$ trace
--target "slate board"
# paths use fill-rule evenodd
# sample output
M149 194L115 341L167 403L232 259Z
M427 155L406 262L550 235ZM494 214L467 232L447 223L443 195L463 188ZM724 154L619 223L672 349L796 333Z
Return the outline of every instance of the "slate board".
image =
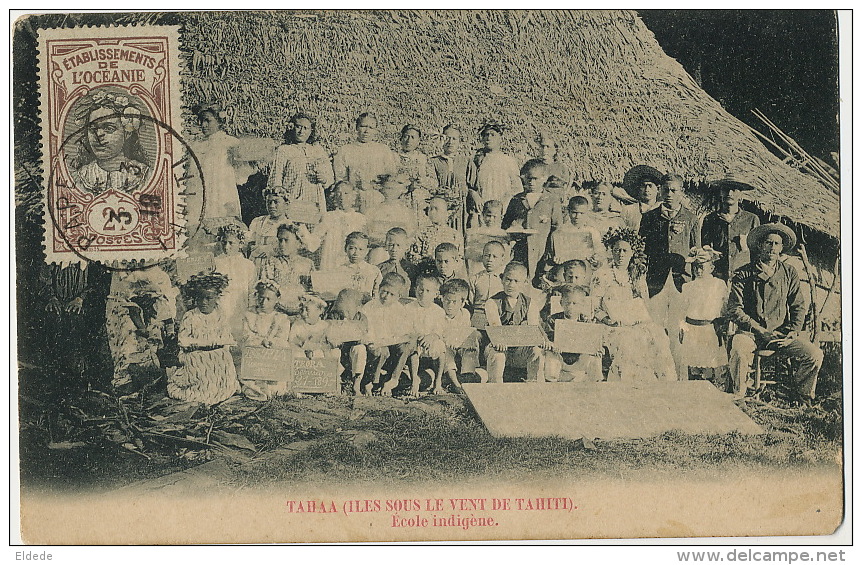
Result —
M581 353L592 354L597 352L602 348L603 326L599 324L579 322L565 319L559 319L555 321L554 346L558 351L568 353Z
M728 395L719 391L709 381L688 381L662 382L634 384L624 383L464 383L463 389L482 422L493 437L561 437L575 439L647 438L672 430L688 433L729 433L735 431L745 434L763 434L764 430L739 409Z
M494 345L500 345L508 347L533 346L540 346L546 341L546 337L539 326L521 325L513 325L511 326L486 326L485 329L490 340Z

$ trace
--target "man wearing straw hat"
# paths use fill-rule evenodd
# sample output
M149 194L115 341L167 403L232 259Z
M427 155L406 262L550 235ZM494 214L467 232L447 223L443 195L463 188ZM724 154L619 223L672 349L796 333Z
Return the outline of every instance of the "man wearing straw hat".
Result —
M750 261L750 251L746 242L747 235L760 224L759 218L754 214L739 208L739 200L743 193L753 190L752 186L731 176L729 176L712 184L712 188L716 189L720 198L718 210L709 214L704 218L701 230L702 245L708 245L722 254L714 265L714 276L727 281L736 269Z
M823 353L816 345L804 338L801 334L807 306L795 268L779 260L781 253L794 249L797 239L792 230L781 224L771 223L756 227L747 235L747 244L755 259L738 269L733 276L727 309L729 317L740 330L732 338L730 361L733 393L744 395L747 387L746 379L757 349L769 349L791 358L795 365L792 385L794 400L808 404L814 397L817 378L823 359Z

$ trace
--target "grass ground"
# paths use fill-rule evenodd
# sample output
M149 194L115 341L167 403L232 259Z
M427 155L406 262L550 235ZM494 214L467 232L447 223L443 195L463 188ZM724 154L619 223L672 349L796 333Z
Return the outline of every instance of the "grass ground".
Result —
M370 397L328 396L287 397L262 404L240 398L210 409L169 401L159 391L121 400L92 391L66 404L54 415L25 397L21 404L21 485L38 489L107 489L189 468L218 457L228 459L231 471L225 482L242 488L284 481L323 481L331 483L469 480L473 478L516 480L540 474L546 476L623 476L648 472L657 476L691 471L706 478L723 475L732 467L765 467L804 468L841 465L842 448L841 393L835 392L811 407L792 407L777 399L767 403L750 398L738 402L740 408L765 429L765 435L665 433L648 439L599 441L552 438L494 438L488 433L461 394L427 396L417 400Z

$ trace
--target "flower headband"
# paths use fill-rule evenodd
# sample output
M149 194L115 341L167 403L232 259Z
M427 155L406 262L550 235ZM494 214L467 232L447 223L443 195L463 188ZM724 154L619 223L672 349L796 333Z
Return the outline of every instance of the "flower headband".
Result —
M94 111L101 108L107 108L120 116L124 130L129 133L138 129L141 124L141 112L130 100L128 96L114 93L100 89L92 92L91 97L82 99L82 104L77 113L75 118L77 123L82 124L87 123L89 115Z

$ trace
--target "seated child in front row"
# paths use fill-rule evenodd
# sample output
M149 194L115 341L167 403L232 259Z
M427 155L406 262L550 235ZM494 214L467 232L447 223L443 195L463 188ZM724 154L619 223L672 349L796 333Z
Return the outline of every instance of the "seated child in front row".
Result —
M382 280L377 297L364 305L361 310L368 324L368 331L366 344L368 361L374 366L371 382L362 387L362 392L369 395L373 386L381 384L381 376L385 368L389 377L380 388L380 393L388 396L397 385L410 353L416 349L416 341L411 335L413 328L404 306L400 300L406 289L406 280L398 273L390 273Z
M366 367L367 353L365 344L358 340L344 341L339 346L341 353L341 364L347 368L353 393L357 395L361 394L360 386ZM352 289L344 289L339 292L328 317L329 320L361 321L367 332L367 322L361 312L364 297L362 292Z
M445 315L445 328L452 332L444 331L443 339L446 350L438 377L445 373L456 387L462 388L458 375L468 373L474 373L478 365L478 339L474 332L472 343L466 344L462 337L468 329L472 329L470 312L464 307L469 289L467 282L461 279L453 279L444 283L440 289L441 302ZM442 389L442 378L434 386L435 390Z
M235 344L228 317L218 307L218 299L229 284L226 275L215 273L192 276L183 288L184 292L194 302L194 308L185 312L181 321L178 334L180 367L168 371L167 392L171 398L188 402L199 402L209 405L220 403L230 397L240 389L230 347Z
M376 296L381 282L382 275L379 268L368 263L366 259L369 245L369 236L362 232L352 232L345 238L345 252L349 261L341 267L346 269L351 273L353 283L350 287L365 294L367 299Z
M242 345L269 348L279 348L286 349L290 347L289 337L291 326L289 316L274 309L278 301L279 291L278 286L275 282L262 280L255 286L255 307L244 316ZM243 395L254 400L265 401L280 393L286 392L267 381L259 380L242 379L240 382Z
M411 380L410 396L418 397L420 385L419 370L421 360L426 359L431 361L432 381L431 385L435 394L445 392L439 385L440 381L441 362L446 350L441 336L446 326L446 316L444 310L434 301L439 297L440 279L430 274L420 274L416 281L416 301L405 305L406 314L412 321L414 325L413 333L417 336L417 349L409 355L409 361Z
M545 366L545 380L552 382L597 382L602 380L601 363L602 351L597 351L593 354L582 354L559 351L554 346L544 352ZM565 285L558 290L561 298L562 312L551 315L544 324L545 333L552 343L555 336L556 325L559 320L571 320L579 322L595 323L595 314L587 287L574 285Z
M514 260L506 266L502 279L503 290L489 298L485 307L488 326L526 325L539 325L538 311L532 307L530 297L523 292L528 276L526 265ZM488 382L503 383L503 375L507 362L517 367L526 367L528 382L542 381L544 364L543 345L514 347L507 347L490 343L485 348L487 363Z
M332 346L328 341L326 335L329 323L321 318L327 305L324 300L314 294L305 294L301 300L301 311L300 318L294 321L291 328L290 337L291 344L297 348L296 357L304 356L310 359L327 357L336 358L340 357L340 350Z

